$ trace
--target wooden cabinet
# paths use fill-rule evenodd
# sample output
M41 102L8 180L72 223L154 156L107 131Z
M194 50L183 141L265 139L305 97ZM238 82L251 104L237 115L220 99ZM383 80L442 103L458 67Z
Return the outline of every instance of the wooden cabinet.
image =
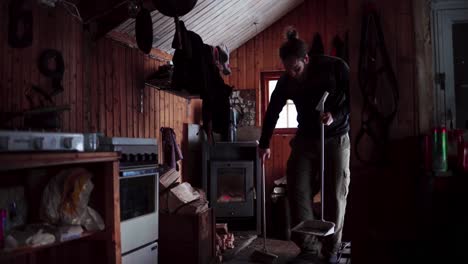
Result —
M100 263L121 264L120 237L119 171L119 154L114 152L97 152L95 153L42 153L0 154L0 188L22 185L25 189L25 194L28 205L27 223L37 223L39 219L39 209L42 192L49 180L61 170L74 167L81 167L86 169L94 175L91 179L94 185L89 204L94 209L100 214L104 221L106 227L103 231L83 233L81 237L70 241L55 243L46 246L31 248L23 248L10 251L0 251L0 263L13 263L17 264L28 263L32 264L39 263L46 263L50 264L59 263Z

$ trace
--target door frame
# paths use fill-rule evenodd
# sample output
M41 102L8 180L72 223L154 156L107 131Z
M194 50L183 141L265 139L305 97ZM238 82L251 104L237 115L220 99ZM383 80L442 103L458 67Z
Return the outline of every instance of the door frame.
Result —
M441 125L450 126L447 122L446 110L451 109L453 124L457 125L456 118L455 91L454 82L453 48L452 35L452 25L458 23L463 23L468 22L468 3L465 1L440 1L433 0L431 7L432 11L431 17L433 46L434 66L434 87L436 87L434 95L434 119L435 125ZM437 80L438 73L445 73L445 96L440 84Z

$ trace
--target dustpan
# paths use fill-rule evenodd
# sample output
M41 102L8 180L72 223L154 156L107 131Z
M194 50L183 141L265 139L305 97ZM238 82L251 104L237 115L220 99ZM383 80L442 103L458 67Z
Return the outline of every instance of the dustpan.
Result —
M324 124L320 121L321 125L321 171L320 170L321 176L321 220L306 220L301 222L290 230L293 232L311 235L320 236L327 236L335 233L335 223L328 221L324 220ZM316 108L321 113L323 113L325 101L329 94L326 90L323 95Z

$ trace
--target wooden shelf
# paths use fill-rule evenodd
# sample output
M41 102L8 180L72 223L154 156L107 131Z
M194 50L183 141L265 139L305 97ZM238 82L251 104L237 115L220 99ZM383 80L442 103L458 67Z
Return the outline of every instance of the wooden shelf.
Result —
M145 85L151 88L153 88L171 94L188 99L200 99L200 97L199 95L191 94L185 91L178 91L174 90L162 89L159 87L147 82Z
M40 153L34 152L22 152L20 153L0 153L0 171L6 171L10 170L23 169L70 164L89 163L116 161L120 158L120 154L116 152L72 152L68 153L60 152L61 153L47 152Z
M104 237L102 233L106 232L104 231L96 231L92 232L86 231L82 233L80 237L60 242L55 242L47 245L32 247L34 246L25 246L21 247L11 250L0 250L0 259L3 257L9 257L16 256L24 254L34 253L34 252L61 245L69 242L87 238L93 239L94 238L100 238Z
M59 170L74 167L78 164L85 167L93 174L94 189L91 198L95 210L101 215L105 225L105 230L96 232L84 232L79 238L38 247L24 247L8 251L0 251L0 263L30 264L41 263L92 263L121 264L122 260L120 248L120 209L119 186L119 161L120 153L116 152L23 152L13 153L0 153L0 177L2 182L6 182L9 186L24 185L29 182L27 190L30 217L31 223L35 222L39 215L40 203L43 187ZM32 173L29 169L41 168L40 178L32 179L38 174Z

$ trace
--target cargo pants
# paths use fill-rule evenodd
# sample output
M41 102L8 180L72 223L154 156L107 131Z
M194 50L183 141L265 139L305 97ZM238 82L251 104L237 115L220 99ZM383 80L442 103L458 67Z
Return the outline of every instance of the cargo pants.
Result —
M291 238L301 250L321 254L326 257L336 254L340 246L341 242L350 178L349 159L350 161L350 141L348 133L342 135L325 139L325 167L324 176L325 180L324 205L324 219L335 223L335 233L324 238L320 238L309 235L300 235L293 233ZM320 165L320 159L321 147L320 140L306 138L302 136L297 135L290 141L291 152L287 165L287 175L288 197L291 215L291 223L293 227L302 221L310 219L320 219L320 215L314 215L312 208L312 199L321 190Z

